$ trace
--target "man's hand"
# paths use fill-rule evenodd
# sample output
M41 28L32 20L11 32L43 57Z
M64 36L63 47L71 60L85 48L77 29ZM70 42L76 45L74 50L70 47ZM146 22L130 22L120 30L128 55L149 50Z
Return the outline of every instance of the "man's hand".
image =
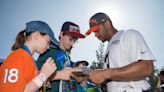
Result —
M96 84L100 84L104 82L106 80L105 75L105 70L101 69L97 70L94 70L90 71L89 75L89 79Z
M153 61L151 60L141 60L137 62L135 62L133 63L123 67L115 68L106 69L98 70L91 71L89 74L89 78L95 83L99 83L97 84L104 82L106 80L122 81L133 81L140 80L152 75L153 73Z

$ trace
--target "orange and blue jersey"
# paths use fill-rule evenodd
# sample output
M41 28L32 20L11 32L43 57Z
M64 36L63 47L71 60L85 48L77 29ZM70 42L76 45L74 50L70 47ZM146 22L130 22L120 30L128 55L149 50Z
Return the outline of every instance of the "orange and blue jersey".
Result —
M38 75L38 70L36 66L35 61L34 62L33 58L30 53L22 48L21 48L19 49L18 49L12 52L4 61L0 68L0 91L3 92L23 92L25 88L25 87L27 84L28 83L34 78Z

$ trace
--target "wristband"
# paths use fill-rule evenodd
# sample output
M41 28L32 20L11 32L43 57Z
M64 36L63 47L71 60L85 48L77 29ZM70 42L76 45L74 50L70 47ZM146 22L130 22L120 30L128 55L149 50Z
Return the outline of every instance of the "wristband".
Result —
M47 80L47 76L45 74L41 73L38 75L38 77L43 83Z
M36 77L32 80L32 81L36 83L36 85L40 88L47 79L46 75L42 73L41 73Z

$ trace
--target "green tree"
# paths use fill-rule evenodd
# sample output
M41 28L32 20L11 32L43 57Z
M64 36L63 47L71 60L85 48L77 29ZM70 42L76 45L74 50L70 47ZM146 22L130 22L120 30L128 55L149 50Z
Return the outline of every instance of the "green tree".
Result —
M93 61L90 67L90 68L94 70L95 69L97 69L98 65L97 67L97 62Z
M96 54L97 60L92 62L91 66L89 67L92 69L102 69L103 68L104 56L105 55L104 50L104 44L101 42L98 48L98 50L96 50Z
M152 77L149 77L148 81L150 84L151 85L150 92L155 92L156 86L157 88L158 78L158 71L159 73L158 69L155 68L154 71L154 73Z
M163 67L160 69L155 68L154 70L154 73L152 77L151 78L150 77L148 81L150 84L151 85L150 92L160 92L157 90L157 86L159 81L158 75L160 71L164 70L164 67Z

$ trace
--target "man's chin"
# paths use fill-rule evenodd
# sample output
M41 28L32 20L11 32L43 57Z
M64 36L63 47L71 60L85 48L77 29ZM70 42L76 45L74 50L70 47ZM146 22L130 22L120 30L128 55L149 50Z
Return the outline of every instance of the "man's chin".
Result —
M98 38L100 41L105 42L106 40L99 38Z
M103 43L107 40L102 39L98 39L102 41L100 42L104 42Z
M100 40L104 43L106 40Z

